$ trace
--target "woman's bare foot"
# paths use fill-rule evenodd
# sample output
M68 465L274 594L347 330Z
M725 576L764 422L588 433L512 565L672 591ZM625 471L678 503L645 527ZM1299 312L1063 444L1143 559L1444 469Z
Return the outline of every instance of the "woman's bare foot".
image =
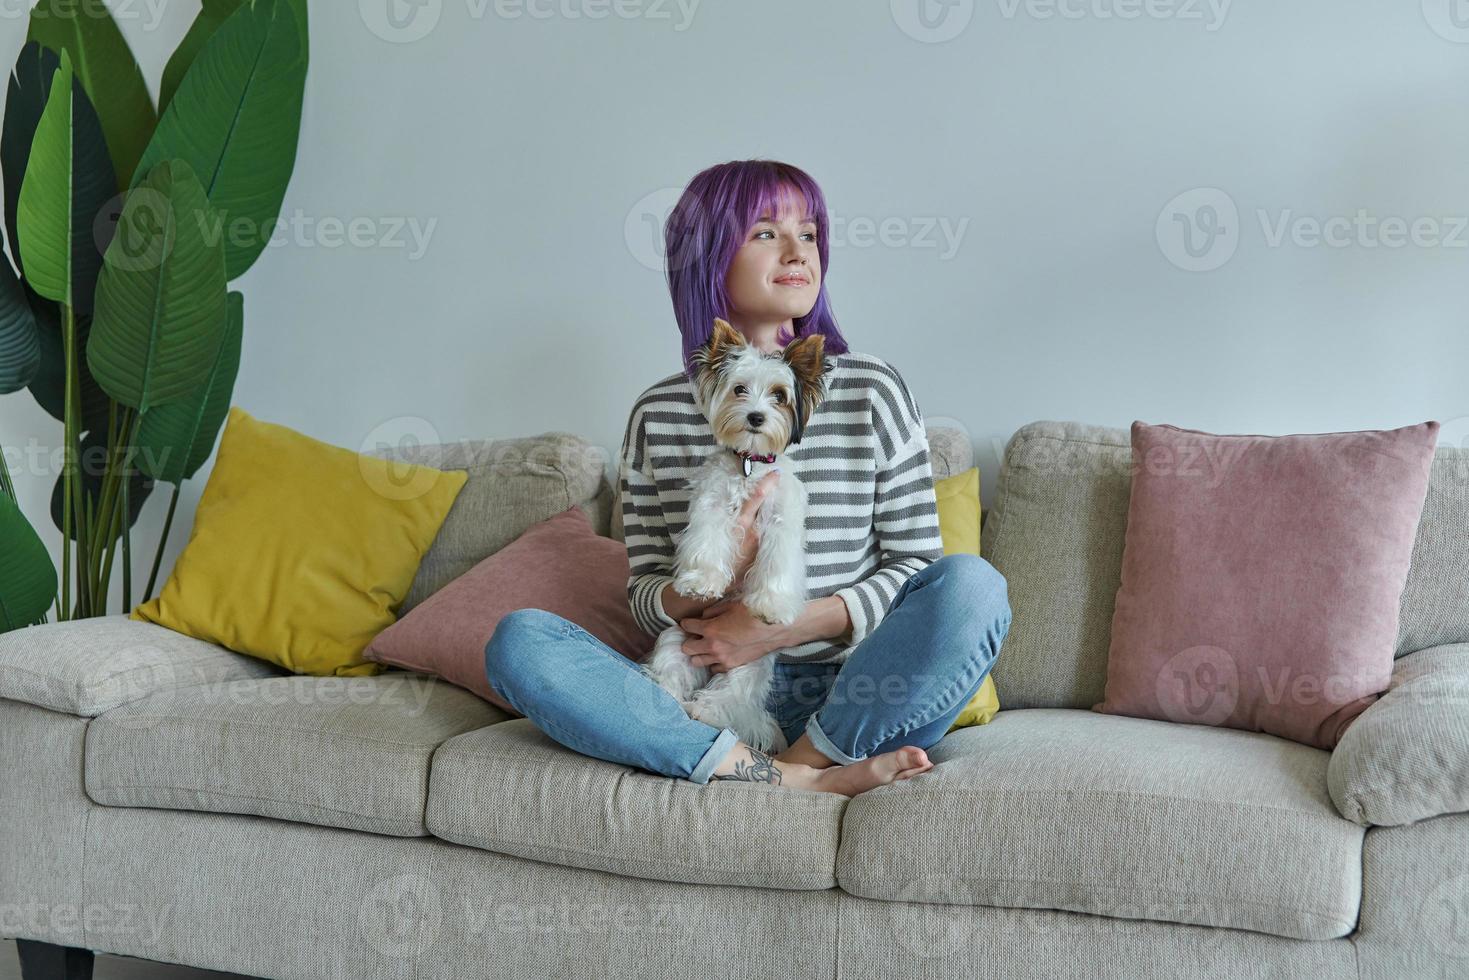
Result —
M848 765L831 765L825 768L817 768L797 763L780 761L739 741L718 765L711 778L768 783L793 788L835 793L851 797L876 787L912 777L928 771L933 765L921 747L907 746Z

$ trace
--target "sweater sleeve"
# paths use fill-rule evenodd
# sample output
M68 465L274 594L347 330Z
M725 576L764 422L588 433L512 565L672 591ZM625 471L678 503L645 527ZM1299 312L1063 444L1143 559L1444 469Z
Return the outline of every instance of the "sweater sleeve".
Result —
M889 366L891 374L873 382L872 420L877 449L873 528L881 550L880 567L865 579L837 591L847 607L851 622L850 638L840 638L854 646L860 643L881 621L905 580L943 555L929 449L923 415L899 374Z
M650 462L645 449L645 429L642 423L643 407L641 401L630 417L619 456L619 484L624 536L630 571L627 589L631 613L638 624L648 635L656 635L677 624L664 610L661 597L664 587L673 581L672 573L674 548L665 520Z

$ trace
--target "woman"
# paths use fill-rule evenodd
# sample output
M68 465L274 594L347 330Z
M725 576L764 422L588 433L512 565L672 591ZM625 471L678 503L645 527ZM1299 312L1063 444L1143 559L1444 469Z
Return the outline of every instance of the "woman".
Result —
M490 687L552 738L583 754L697 782L735 779L852 796L877 786L917 776L933 768L925 750L938 742L987 677L1011 622L1005 578L977 555L943 556L923 416L897 371L875 356L849 351L831 311L824 280L829 254L827 214L821 190L805 172L785 164L754 159L713 166L694 177L667 220L665 235L670 293L683 339L683 371L653 384L635 402L623 437L619 473L632 613L650 635L677 624L689 635L682 649L697 663L719 673L772 653L777 657L770 705L791 746L773 757L687 714L681 703L640 673L638 665L561 616L538 609L520 609L503 618L485 649ZM692 354L709 338L715 316L724 318L760 350L778 351L796 337L819 332L835 362L829 395L809 418L801 441L787 450L808 493L807 554L809 599L802 617L789 626L768 625L752 617L738 599L739 584L758 550L757 535L747 532L730 593L717 600L686 599L671 588L674 544L684 529L689 495L683 483L715 446L709 425L694 405ZM750 529L772 472L740 514Z

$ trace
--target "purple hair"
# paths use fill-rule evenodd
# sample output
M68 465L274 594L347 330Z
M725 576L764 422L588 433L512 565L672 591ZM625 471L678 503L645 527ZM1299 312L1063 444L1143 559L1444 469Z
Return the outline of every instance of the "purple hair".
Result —
M816 223L821 274L819 295L809 315L793 319L794 335L781 331L775 341L782 346L799 337L821 333L826 354L837 355L849 351L830 306L826 283L829 254L828 217L823 194L814 180L800 168L780 162L760 159L722 163L706 169L693 177L667 218L664 229L667 280L678 326L683 338L683 370L692 380L696 369L691 355L709 340L715 317L729 319L729 303L725 288L725 276L748 231L762 214L776 216L778 203L793 188Z

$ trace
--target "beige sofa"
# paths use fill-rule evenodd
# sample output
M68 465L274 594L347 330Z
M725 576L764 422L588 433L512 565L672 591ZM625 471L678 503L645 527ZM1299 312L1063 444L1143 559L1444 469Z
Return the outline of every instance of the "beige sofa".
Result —
M1006 575L1015 619L994 671L1003 709L989 725L956 731L931 750L932 772L852 799L721 780L702 786L580 756L462 689L405 671L349 680L286 675L264 662L118 615L0 635L0 935L19 938L27 978L86 976L93 950L285 980L510 977L1138 977L1441 978L1469 977L1469 456L1440 448L1406 591L1394 689L1359 718L1332 754L1262 734L1098 714L1129 494L1127 430L1037 421L1010 439L984 530L984 554ZM566 433L418 449L413 460L469 468L472 477L415 581L414 603L534 522L576 504L610 535L619 532L603 452ZM963 434L930 428L938 477L973 465Z

